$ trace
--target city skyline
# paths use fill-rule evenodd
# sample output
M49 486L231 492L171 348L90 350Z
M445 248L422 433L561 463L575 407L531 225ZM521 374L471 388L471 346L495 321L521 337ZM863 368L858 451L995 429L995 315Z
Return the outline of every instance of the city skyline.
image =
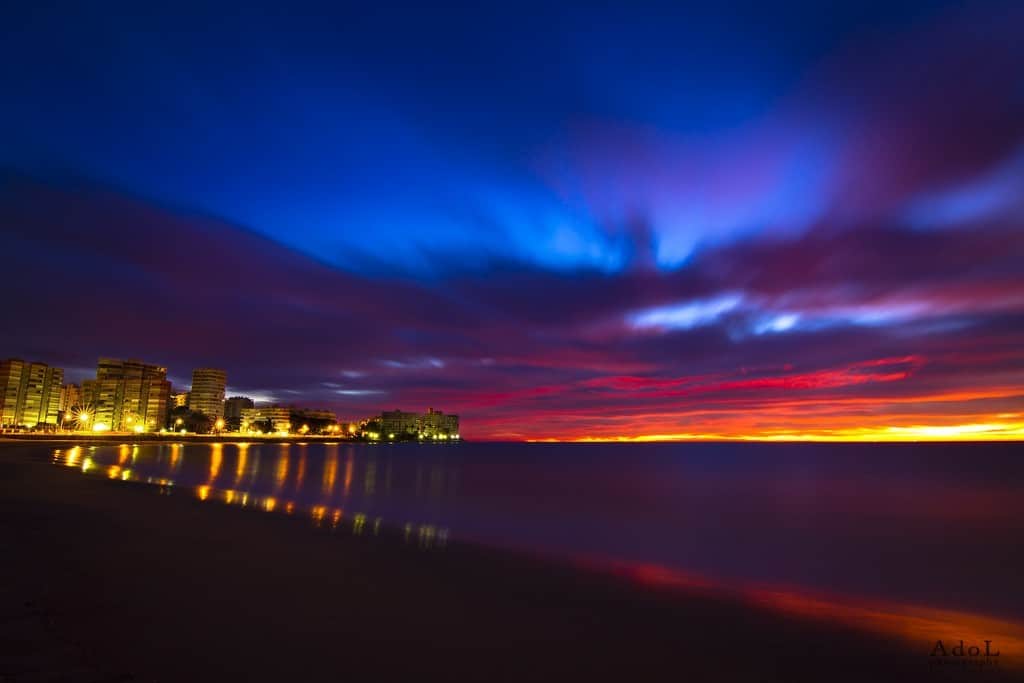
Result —
M0 432L55 434L181 434L267 436L321 436L369 441L461 440L459 416L430 408L421 413L393 410L364 411L356 417L344 416L300 400L286 404L256 400L246 396L226 396L227 373L221 368L194 368L188 391L176 391L167 377L167 367L135 359L99 358L93 374L77 383L63 383L65 370L40 362L14 358L0 359Z
M371 8L247 9L245 31L224 7L125 9L109 15L83 8L13 8L0 42L2 63L25 65L7 74L9 105L0 112L0 127L20 133L0 148L0 223L7 259L0 354L62 366L71 381L85 376L98 356L160 358L180 387L193 367L226 369L229 392L271 403L304 402L344 414L437 404L462 416L473 440L702 439L1020 439L1024 437L1024 103L1020 87L1024 10L1019 3L843 2L823 12L811 4L674 7L648 12L567 3L534 11L476 7L449 14L411 5L389 13Z

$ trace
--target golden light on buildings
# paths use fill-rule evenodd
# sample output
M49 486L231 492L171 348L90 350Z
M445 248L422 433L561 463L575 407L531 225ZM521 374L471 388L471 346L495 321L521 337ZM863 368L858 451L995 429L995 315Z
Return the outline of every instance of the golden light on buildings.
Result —
M215 428L219 431L223 430L225 426L225 422L223 418L217 418L216 422L215 423Z
M98 422L93 425L92 430L95 432L102 432L109 431L110 427L106 423Z

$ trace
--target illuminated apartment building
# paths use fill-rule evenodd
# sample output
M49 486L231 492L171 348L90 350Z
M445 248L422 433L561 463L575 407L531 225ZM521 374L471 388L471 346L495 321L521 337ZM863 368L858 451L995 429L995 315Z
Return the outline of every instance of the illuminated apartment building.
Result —
M82 382L82 402L91 410L90 422L94 430L135 431L155 431L164 427L166 421L168 400L170 395L170 383L166 378L166 368L133 360L124 360L101 358L98 364L96 378Z
M42 363L28 363L19 359L0 360L0 426L33 428L39 425L57 425L63 375L63 369L52 368Z
M392 434L396 435L415 434L419 429L419 421L421 417L418 413L406 412L397 409L393 411L384 411L381 415L381 433L387 437Z
M200 368L193 370L191 391L189 397L189 408L193 411L200 412L213 419L223 417L224 411L226 384L226 372L220 369L206 368Z
M287 407L271 406L262 407L246 408L241 410L241 426L240 431L245 432L263 428L264 423L270 420L274 432L288 432L291 428L291 409Z
M436 435L441 436L457 437L459 433L459 418L457 415L445 414L440 411L436 411L431 408L425 413L419 416L419 421L418 426L419 432L429 437Z

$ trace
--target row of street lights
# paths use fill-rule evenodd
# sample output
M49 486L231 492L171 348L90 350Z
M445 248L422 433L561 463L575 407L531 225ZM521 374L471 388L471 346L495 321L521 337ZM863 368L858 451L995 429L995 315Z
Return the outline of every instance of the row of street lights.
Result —
M93 422L93 415L87 410L82 410L75 414L66 411L62 419L62 426L65 430L69 421L69 416L73 418L72 422L77 422L78 431L92 431L96 432L109 431L110 426L104 423ZM135 424L135 417L130 415L125 418L125 424L131 427L131 430L140 434L146 430L142 424ZM218 417L214 423L215 433L221 433L225 427L225 419ZM175 431L184 431L184 420L180 417L175 420Z

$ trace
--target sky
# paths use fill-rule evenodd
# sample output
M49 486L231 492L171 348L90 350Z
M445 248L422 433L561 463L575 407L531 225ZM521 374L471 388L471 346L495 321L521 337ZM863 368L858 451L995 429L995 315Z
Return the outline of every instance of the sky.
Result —
M830 3L275 3L18 3L0 10L0 286L0 357L23 357L65 367L71 380L89 376L101 354L165 364L176 387L186 388L194 366L225 367L230 391L268 402L335 409L346 420L393 408L457 412L468 439L881 439L1024 438L1024 40L1024 5L1012 2L838 2Z

